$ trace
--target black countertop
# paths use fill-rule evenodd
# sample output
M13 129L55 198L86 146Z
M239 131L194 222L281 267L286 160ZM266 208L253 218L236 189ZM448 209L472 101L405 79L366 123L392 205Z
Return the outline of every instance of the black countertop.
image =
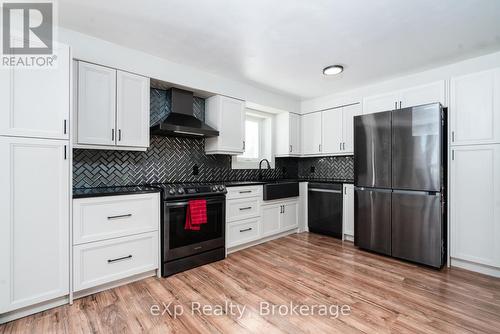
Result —
M146 186L132 186L110 187L82 188L77 188L73 189L73 198L99 197L104 196L126 195L133 194L154 193L158 193L162 189L154 187L145 185Z

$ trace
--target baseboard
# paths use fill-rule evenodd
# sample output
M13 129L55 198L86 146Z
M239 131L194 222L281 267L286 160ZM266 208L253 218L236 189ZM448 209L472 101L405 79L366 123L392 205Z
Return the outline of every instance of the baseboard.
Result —
M450 263L451 267L456 267L480 273L486 275L495 277L500 278L500 268L498 268L486 265L474 263L469 261L459 259L451 258L451 259Z
M59 298L45 302L29 306L12 311L6 313L0 314L0 324L6 323L15 320L37 313L69 303L69 296L64 296Z
M82 298L83 297L97 293L117 287L123 285L135 282L153 276L157 276L157 270L153 270L138 274L125 278L91 288L75 292L74 293L74 299Z
M240 245L231 247L232 248L228 248L226 254L229 254L237 251L264 243L273 240L284 237L285 236L293 234L301 233L298 228L288 231L284 232L274 235L260 239Z

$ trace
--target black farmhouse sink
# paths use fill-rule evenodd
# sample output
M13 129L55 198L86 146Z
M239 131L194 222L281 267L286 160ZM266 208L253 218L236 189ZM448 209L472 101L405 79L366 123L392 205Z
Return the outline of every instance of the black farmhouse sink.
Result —
M299 196L299 182L281 181L275 182L267 183L263 185L263 200L266 201L279 199Z

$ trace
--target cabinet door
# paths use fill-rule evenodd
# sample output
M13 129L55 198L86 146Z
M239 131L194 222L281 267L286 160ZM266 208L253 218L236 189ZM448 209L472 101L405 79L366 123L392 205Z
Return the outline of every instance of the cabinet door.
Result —
M392 92L387 94L379 95L368 97L363 99L363 114L369 114L373 113L393 110L398 108L399 96L400 98L399 92Z
M342 149L343 153L348 154L353 154L354 146L353 148L354 128L354 117L362 114L361 104L355 104L353 105L342 107L343 111L342 110L343 116L342 115L343 124L343 144Z
M302 153L307 155L308 154L317 154L321 153L321 141L322 117L321 112L316 112L301 116L301 133Z
M219 147L223 150L231 152L242 153L244 152L245 128L245 109L243 101L221 96L220 107L221 108L220 121L221 125L219 129L221 142Z
M342 152L342 146L343 142L342 137L342 129L343 125L342 118L342 108L336 108L328 110L322 112L322 148L321 152L329 154L334 153L338 153Z
M108 145L115 145L116 141L116 135L115 131L116 125L116 70L101 66L82 62L78 62L78 98L77 125L77 140L78 144Z
M345 184L343 187L343 234L345 240L346 237L354 238L354 186L351 184Z
M70 169L69 160L65 159L65 141L32 139L8 137L0 137L0 154L3 158L0 162L0 227L0 296L0 313L6 312L63 296L69 293L69 173Z
M281 216L280 229L281 231L285 231L299 227L298 226L298 218L299 214L298 211L299 207L297 202L289 202L291 203L287 203L283 204L283 208Z
M450 121L452 138L451 145L485 144L494 143L500 143L500 70L485 71L487 72L476 73L464 76L452 78L451 83Z
M57 54L57 66L52 69L2 69L0 81L2 110L0 114L0 135L18 136L39 138L60 139L68 139L70 100L70 56L68 47L60 45L56 50Z
M263 237L279 233L280 231L280 225L281 213L282 209L281 205L266 205L261 207L262 215L262 235Z
M149 78L121 71L117 71L116 81L117 85L117 97L116 102L117 111L116 115L117 129L117 146L140 147L149 147L149 120L150 100L149 95L150 89Z
M275 119L276 121L275 132L276 130L276 153L275 151L276 156L287 156L291 155L292 151L291 136L291 113L283 113L277 114Z
M452 152L450 190L450 213L451 257L491 266L500 267L500 145L476 145L455 147Z
M301 151L300 144L300 116L296 114L290 113L289 126L289 135L290 149L290 153L293 155L300 155Z
M415 87L401 91L401 95L400 99L401 103L401 108L412 107L427 104L439 102L444 106L446 105L445 96L445 80L440 81L425 85Z

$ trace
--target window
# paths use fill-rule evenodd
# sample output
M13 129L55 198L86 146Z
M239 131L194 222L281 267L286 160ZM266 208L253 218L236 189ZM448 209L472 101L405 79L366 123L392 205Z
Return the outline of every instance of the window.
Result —
M251 109L247 109L245 123L245 150L243 154L233 157L232 162L232 169L256 169L261 159L268 159L273 167L275 162L272 159L272 132L271 134L273 116L274 115L256 111Z

